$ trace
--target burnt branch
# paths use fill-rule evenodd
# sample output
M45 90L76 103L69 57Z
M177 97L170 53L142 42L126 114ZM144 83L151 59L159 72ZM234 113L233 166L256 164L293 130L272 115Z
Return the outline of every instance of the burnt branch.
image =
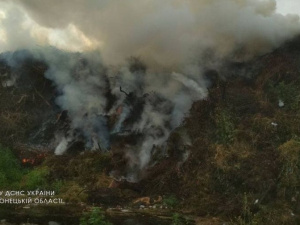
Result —
M129 96L129 94L123 90L122 89L120 85L120 92L124 93L126 96Z

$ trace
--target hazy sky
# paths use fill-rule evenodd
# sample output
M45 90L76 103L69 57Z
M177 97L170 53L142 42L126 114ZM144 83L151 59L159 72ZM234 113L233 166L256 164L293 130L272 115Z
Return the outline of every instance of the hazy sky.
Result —
M281 13L286 14L291 13L300 14L300 1L298 0L276 0L277 2L277 11Z

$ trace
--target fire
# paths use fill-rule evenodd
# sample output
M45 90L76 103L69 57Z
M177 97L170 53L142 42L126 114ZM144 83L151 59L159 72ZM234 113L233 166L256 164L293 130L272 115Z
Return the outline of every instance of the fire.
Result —
M29 164L33 165L35 161L34 159L27 158L23 158L22 161L23 164Z
M37 165L41 163L46 156L46 154L44 153L39 153L41 154L37 154L36 156L26 158L22 158L22 164L27 165Z

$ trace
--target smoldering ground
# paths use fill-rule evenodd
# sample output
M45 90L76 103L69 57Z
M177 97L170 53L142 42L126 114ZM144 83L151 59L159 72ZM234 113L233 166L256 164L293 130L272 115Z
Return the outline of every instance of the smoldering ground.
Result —
M86 149L96 149L109 150L113 134L125 132L142 134L137 141L135 146L127 146L125 151L132 168L145 169L151 160L152 153L157 146L163 146L173 130L180 125L190 108L193 102L206 98L209 81L203 75L205 70L213 69L219 72L226 61L237 61L242 62L270 51L299 33L299 16L293 15L282 16L276 12L276 2L271 0L226 0L222 1L192 0L169 0L163 1L155 0L129 1L113 0L39 1L35 0L15 1L1 1L0 32L1 41L0 46L4 51L12 51L22 48L28 49L29 54L24 55L44 62L49 66L44 76L53 82L58 94L55 102L62 110L67 111L70 119L70 127L58 136L55 152L61 155L68 147L68 143L80 138L84 140ZM5 54L6 61L12 67L19 63L11 54ZM110 122L111 117L116 118L112 126ZM47 47L51 44L57 48Z

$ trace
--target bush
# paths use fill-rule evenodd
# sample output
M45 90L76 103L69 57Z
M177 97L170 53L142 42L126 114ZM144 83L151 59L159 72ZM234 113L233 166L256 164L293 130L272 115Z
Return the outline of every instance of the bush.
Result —
M243 201L243 205L241 214L232 225L258 225L258 223L252 218L254 218L253 214L250 209L251 204L249 202L248 197L246 193L244 193Z
M296 190L300 191L299 190L300 180L300 141L296 139L291 139L279 147L280 161L282 165L282 167L280 175L279 190L279 194L283 197L287 194L293 195Z
M104 212L98 207L94 207L91 212L84 213L84 214L80 219L80 225L112 225L111 223L107 221L104 215Z
M259 212L254 215L252 220L252 224L250 225L270 224L275 225L286 225L299 224L299 218L296 217L298 216L293 215L293 212L291 208L286 203L277 201L273 203L266 206L262 206Z
M69 181L65 183L64 184L60 189L60 195L66 202L73 203L77 203L84 202L86 201L88 196L85 191L85 188L84 188L80 186L76 182L72 181Z
M244 205L242 215L234 220L228 225L258 225L265 224L280 225L284 225L299 224L299 219L295 216L293 214L291 209L286 203L282 202L276 202L272 204L265 206L259 206L260 210L256 213L255 214L253 213L249 210L250 204L246 202L246 205Z
M23 184L26 189L31 190L41 189L45 189L49 187L47 180L47 176L48 176L50 171L49 171L48 167L39 167L41 168L36 168L28 173L24 178L24 184Z
M174 213L172 217L172 224L170 225L188 225L189 223L187 219L185 217L178 213Z
M10 188L12 187L17 188L22 177L25 171L23 170L22 169L17 159L12 152L8 149L0 145L0 155L1 153L0 162L0 187L3 188Z
M291 84L287 84L283 81L276 85L275 85L272 83L269 84L269 93L277 98L275 100L277 105L279 100L283 101L286 108L292 110L297 110L299 107L300 98L300 94L298 90L298 87L292 83Z
M232 118L230 114L227 110L223 109L219 109L221 110L217 110L215 118L216 127L216 131L217 143L222 144L228 144L232 142L234 138L234 134L235 130L234 129L234 125L232 121Z
M55 193L59 193L63 187L65 183L61 180L56 180L51 186L51 188L54 192L55 190Z
M178 199L174 196L172 195L170 196L169 196L165 198L164 197L163 203L169 207L176 207L179 203Z

